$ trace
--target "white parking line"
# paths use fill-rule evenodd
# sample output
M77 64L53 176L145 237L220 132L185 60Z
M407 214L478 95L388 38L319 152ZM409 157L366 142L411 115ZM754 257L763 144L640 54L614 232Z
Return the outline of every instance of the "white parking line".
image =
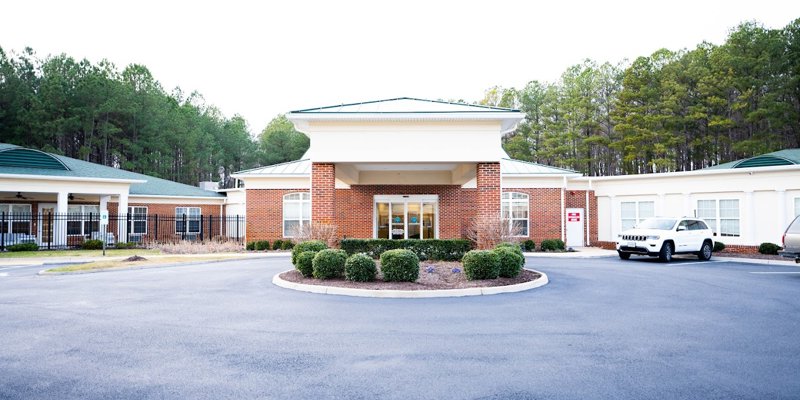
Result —
M706 264L722 262L724 261L713 260L715 261L706 261L686 262L674 262L674 265L679 266L687 265L700 264ZM678 261L680 260L676 259L672 261Z
M800 274L800 271L787 272L783 272L750 272L748 273L755 274Z

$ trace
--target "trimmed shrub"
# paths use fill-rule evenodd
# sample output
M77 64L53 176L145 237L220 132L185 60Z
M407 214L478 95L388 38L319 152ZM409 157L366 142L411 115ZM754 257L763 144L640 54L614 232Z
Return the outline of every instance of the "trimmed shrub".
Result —
M256 242L254 241L250 241L252 242L248 242L245 247L246 250L251 251L255 250L255 246Z
M510 278L516 278L521 272L525 262L524 256L513 249L509 247L499 246L492 250L498 255L500 263L498 275L501 277Z
M259 251L264 250L268 250L270 249L270 245L269 241L263 240L259 241L255 241L255 247L254 249Z
M713 252L719 252L725 249L726 247L726 245L725 244L721 242L715 241L714 244L713 248Z
M81 248L85 250L95 250L102 249L103 247L103 240L91 239L90 240L86 240L81 244Z
M273 242L273 246L272 249L275 250L279 250L282 248L283 242L282 240L278 239Z
M464 255L462 260L465 276L470 280L494 279L499 276L500 264L500 257L495 251L489 250L473 250Z
M132 242L120 242L115 244L116 249L131 249L136 248L137 244L138 243Z
M294 243L290 240L286 240L282 242L280 248L282 250L289 250L293 249L294 245Z
M316 253L312 261L313 271L313 276L318 279L328 279L344 277L345 263L347 259L347 255L345 251L337 249L323 249Z
M310 251L317 252L322 250L327 249L327 245L320 241L305 241L307 242L302 242L297 245L293 247L292 251L291 260L292 264L296 266L297 256L301 253L306 251Z
M494 249L505 248L509 249L522 256L523 254L522 250L521 245L513 243L501 243L496 245Z
M565 251L565 244L562 240L558 239L548 239L542 241L541 246L541 251Z
M12 245L6 247L6 250L10 252L29 251L37 251L39 250L39 246L35 243L30 242L32 243L20 243Z
M524 251L528 252L532 252L535 251L535 242L532 240L528 239L523 242L523 245Z
M368 255L374 259L380 257L385 251L397 249L406 249L412 251L421 260L432 260L457 261L461 259L465 253L472 248L472 241L461 239L449 239L445 240L435 239L427 239L421 240L415 239L403 240L381 239L343 239L340 243L340 247L350 255L359 253L363 253Z
M356 282L365 282L374 281L377 270L375 262L372 258L364 254L355 254L347 258L344 269L345 279Z
M297 262L295 268L305 277L313 277L313 260L317 253L318 252L312 251L306 251L301 253L297 257Z
M395 249L383 252L380 256L381 268L384 281L394 281L413 282L417 280L419 276L419 264L420 260L416 254L410 250L404 249Z
M769 255L777 255L779 250L782 248L778 245L773 243L766 242L760 244L758 249L759 253Z

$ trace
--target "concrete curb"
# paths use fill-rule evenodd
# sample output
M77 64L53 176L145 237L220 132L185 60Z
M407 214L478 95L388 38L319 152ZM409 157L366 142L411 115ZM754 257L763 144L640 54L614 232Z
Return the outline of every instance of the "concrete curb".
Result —
M234 261L259 259L265 257L231 257L232 258L214 260L178 262L159 264L155 264L139 266L109 268L92 270L55 272L49 272L46 270L42 270L36 273L40 276L76 275L110 272L137 270L171 267L186 266L227 262ZM53 266L64 265L81 264L79 263L58 263L56 264L44 264ZM89 261L84 261L83 263L91 262Z
M751 264L774 265L800 267L800 265L790 260L780 260L758 259L745 258L731 257L718 257L714 256L711 260L714 261L714 260L730 262L743 263Z
M96 256L86 257L82 256L62 257L57 256L51 257L15 258L6 258L0 259L0 268L11 266L38 266L56 264L56 265L69 264L74 264L97 261L110 261L121 260L130 257L130 254L125 256ZM257 253L216 253L219 254L230 254L232 259L240 258L244 259L249 258L289 257L292 253L281 251L279 252ZM201 253L199 254L143 254L146 258L155 259L165 257L182 256L187 258L208 256L215 253Z
M346 288L329 286L301 284L287 281L280 278L280 274L291 270L280 272L274 276L272 282L277 286L287 289L311 293L376 298L435 298L489 295L520 292L540 287L550 283L547 275L541 271L525 268L527 270L539 273L541 277L533 281L513 285L479 288L450 289L440 290L379 290Z

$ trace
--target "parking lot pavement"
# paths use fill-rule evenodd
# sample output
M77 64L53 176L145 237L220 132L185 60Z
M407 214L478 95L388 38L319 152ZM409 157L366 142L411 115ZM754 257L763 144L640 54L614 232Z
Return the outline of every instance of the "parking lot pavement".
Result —
M599 399L793 399L800 393L799 275L752 273L798 271L786 266L680 260L666 265L644 258L625 261L611 257L587 259L528 258L528 266L548 273L550 285L523 293L463 298L427 299L379 299L305 294L271 285L272 275L289 267L287 257L176 267L63 276L9 275L0 280L0 398L274 398Z

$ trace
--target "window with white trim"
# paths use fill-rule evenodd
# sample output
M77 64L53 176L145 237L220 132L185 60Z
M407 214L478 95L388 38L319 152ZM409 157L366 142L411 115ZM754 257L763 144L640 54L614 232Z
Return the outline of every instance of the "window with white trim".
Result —
M629 201L629 202L620 202L621 213L620 211L621 219L621 230L625 230L630 229L645 219L655 217L655 209L653 201Z
M128 208L128 214L130 219L130 223L128 225L128 234L138 236L147 234L147 220L148 208L143 206L132 206Z
M200 218L201 212L199 207L176 207L176 220L175 225L176 229L176 233L180 234L185 233L200 233Z
M529 197L526 193L512 192L503 192L501 199L501 213L503 220L507 222L511 232L516 232L517 236L526 237L529 235Z
M710 200L697 200L697 217L704 220L714 232L720 236L735 237L740 237L740 222L739 199L714 199Z
M0 204L0 213L5 213L5 221L0 228L0 232L8 234L31 234L31 204Z
M296 193L290 193L283 196L283 237L290 238L297 236L305 225L310 224L311 216L311 203L310 194L306 192L300 192Z
M99 205L69 205L67 213L67 233L68 235L89 237L92 232L99 232Z

